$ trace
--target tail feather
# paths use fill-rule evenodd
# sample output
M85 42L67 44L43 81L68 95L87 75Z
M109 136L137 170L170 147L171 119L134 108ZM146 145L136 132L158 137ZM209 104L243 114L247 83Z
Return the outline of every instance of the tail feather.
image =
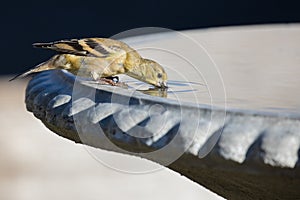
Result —
M30 74L34 73L34 69L31 69L23 73L21 73L17 75L8 81L12 81L16 79L23 78Z
M31 74L47 70L53 69L55 68L51 65L50 61L53 59L49 59L51 60L42 63L33 68L32 68L27 71L23 73L21 73L17 75L8 81L12 81L16 79L23 78Z

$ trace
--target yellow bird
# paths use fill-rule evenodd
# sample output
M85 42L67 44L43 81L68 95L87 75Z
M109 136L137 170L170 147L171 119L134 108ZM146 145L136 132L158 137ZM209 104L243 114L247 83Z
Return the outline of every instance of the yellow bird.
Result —
M104 38L88 38L84 39L78 39L64 40L48 43L36 43L32 45L35 47L49 49L60 52L47 61L38 65L24 73L18 75L10 80L13 80L19 77L24 77L32 73L55 69L64 69L72 73L81 77L86 77L98 81L120 74L124 74L157 87L167 87L167 74L161 65L152 60L143 58L132 48L120 41Z

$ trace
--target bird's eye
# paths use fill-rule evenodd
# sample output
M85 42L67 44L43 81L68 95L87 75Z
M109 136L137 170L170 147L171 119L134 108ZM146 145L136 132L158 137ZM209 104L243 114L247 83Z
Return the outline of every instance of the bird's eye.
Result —
M162 78L162 74L160 73L158 73L157 76L158 78Z

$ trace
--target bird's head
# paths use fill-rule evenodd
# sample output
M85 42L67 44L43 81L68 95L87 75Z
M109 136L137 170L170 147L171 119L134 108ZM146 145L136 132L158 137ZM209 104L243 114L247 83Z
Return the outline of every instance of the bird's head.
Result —
M153 85L157 87L164 88L168 87L167 86L167 75L165 71L161 65L156 62L152 60L146 59L142 59L142 61L140 64L140 68L142 71L142 75L140 80Z

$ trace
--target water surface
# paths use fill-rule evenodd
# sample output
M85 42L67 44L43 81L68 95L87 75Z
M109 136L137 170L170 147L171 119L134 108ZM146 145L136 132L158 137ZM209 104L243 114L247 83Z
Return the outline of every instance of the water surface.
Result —
M223 106L226 101L228 108L264 110L276 112L287 112L300 113L300 24L292 25L280 25L258 26L239 27L229 28L186 31L182 34L174 33L166 33L125 39L125 41L135 48L145 57L155 60L164 66L169 76L169 88L166 95L158 91L158 95L165 95L166 98L175 99L179 99L183 101L204 104L211 104ZM148 85L132 80L125 78L130 85L140 90L147 90ZM155 95L154 91L149 93Z

